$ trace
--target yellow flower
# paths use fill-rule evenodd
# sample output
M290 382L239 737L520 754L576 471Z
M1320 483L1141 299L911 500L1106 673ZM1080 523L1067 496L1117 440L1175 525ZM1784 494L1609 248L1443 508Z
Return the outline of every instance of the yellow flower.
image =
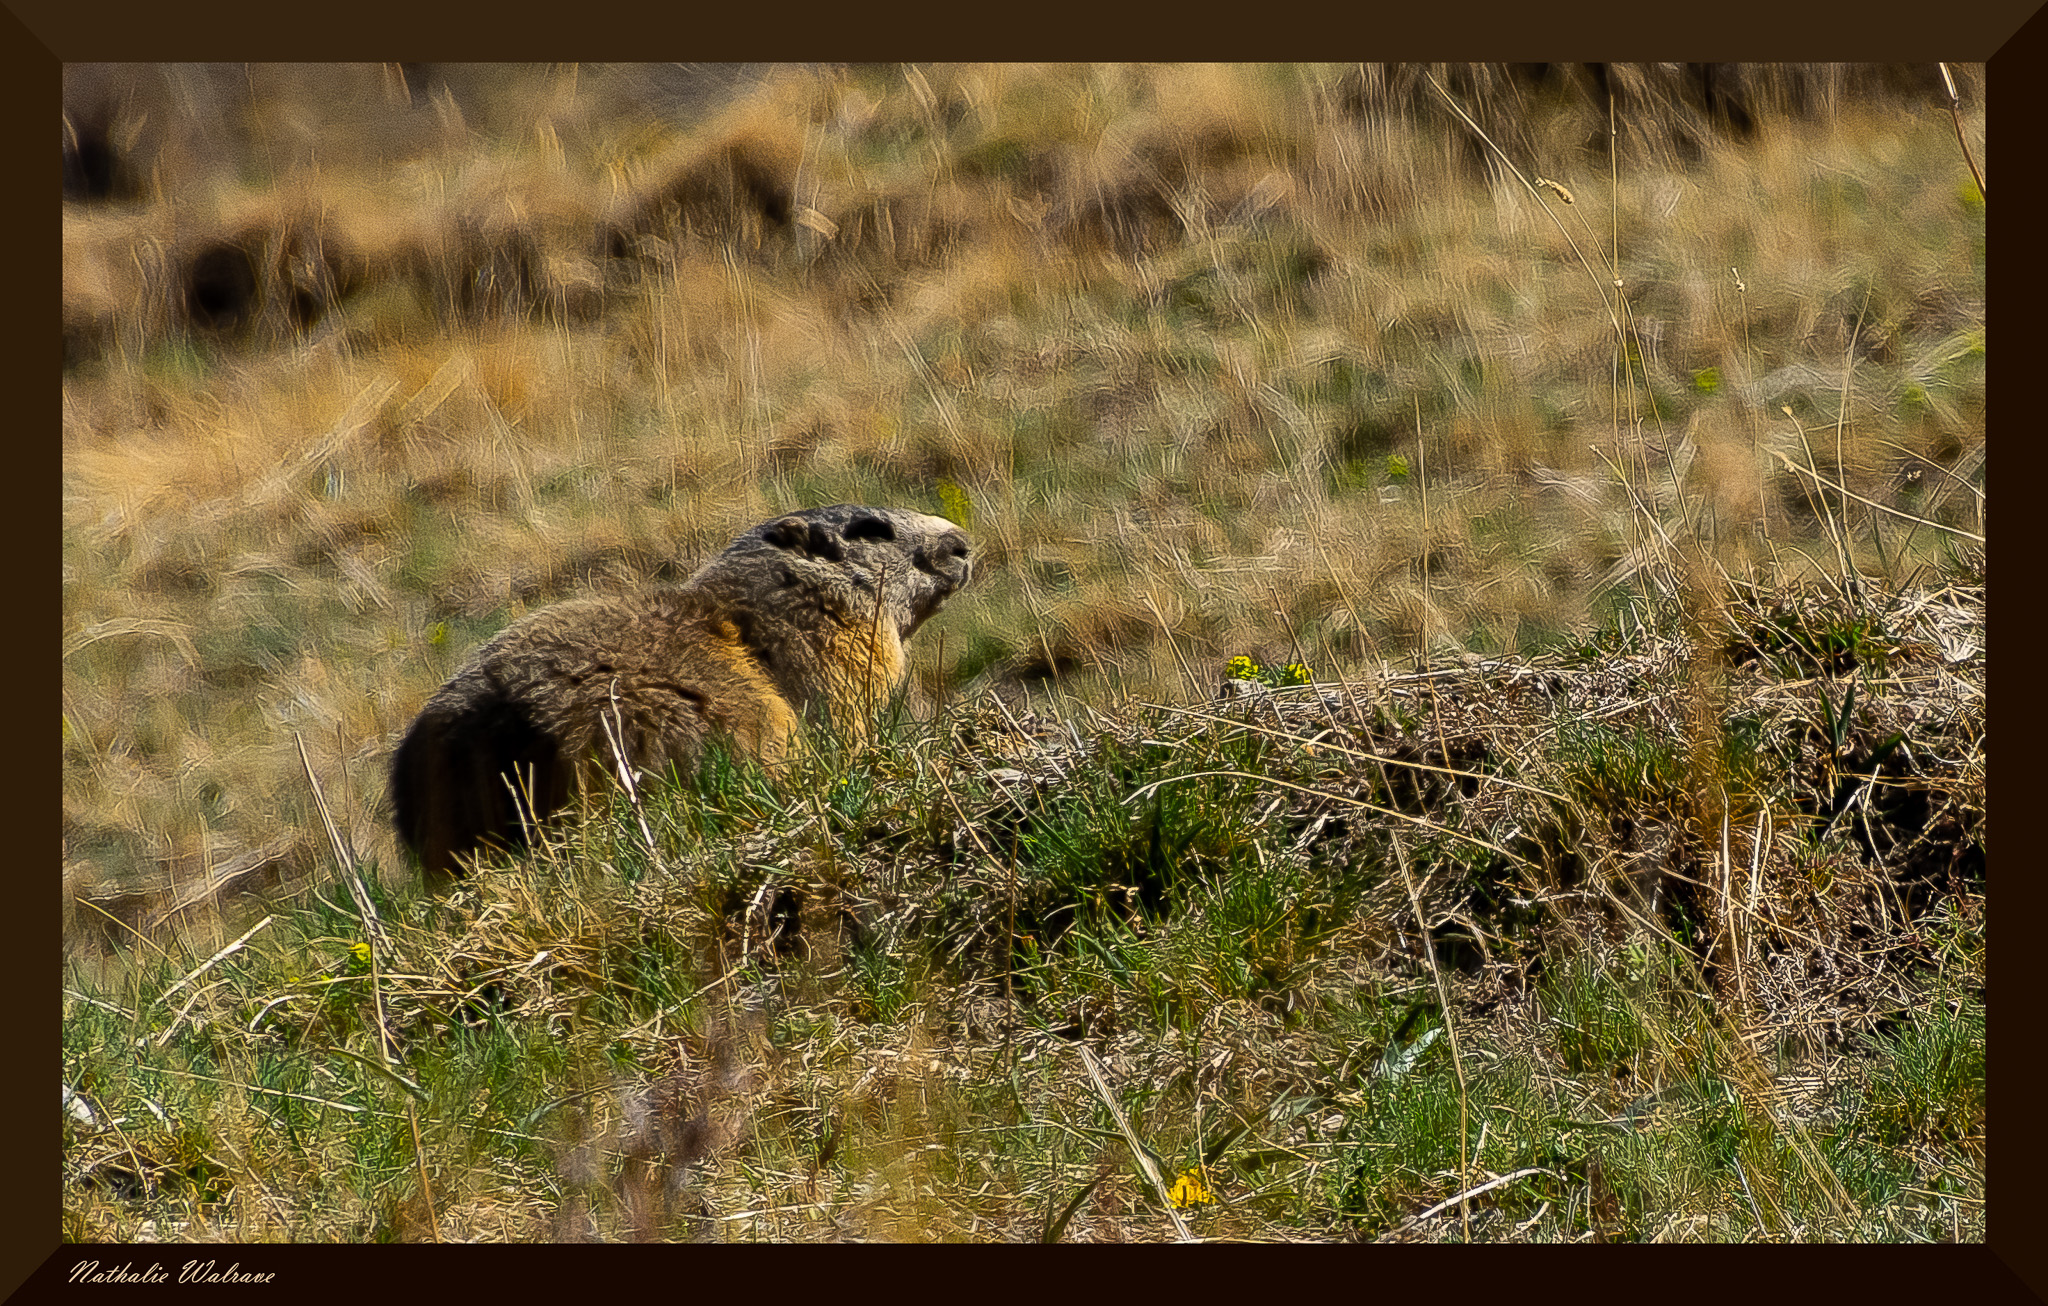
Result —
M1179 1175L1169 1192L1169 1198L1175 1207L1183 1209L1193 1205L1213 1203L1215 1199L1204 1183L1199 1169L1188 1169Z
M1265 669L1247 655L1238 655L1230 660L1227 667L1228 678L1242 680L1257 680Z
M935 487L941 506L941 515L955 524L964 527L971 527L974 523L974 510L971 500L963 488L955 482L941 477L936 483Z
M352 944L350 951L354 964L360 967L368 967L371 959L371 952L370 945L362 940Z

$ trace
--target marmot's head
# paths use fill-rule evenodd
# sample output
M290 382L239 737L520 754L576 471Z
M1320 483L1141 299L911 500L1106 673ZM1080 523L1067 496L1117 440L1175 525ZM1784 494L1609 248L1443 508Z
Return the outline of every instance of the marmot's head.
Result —
M820 599L836 617L846 621L874 620L876 612L895 623L900 638L906 639L970 578L971 569L969 541L963 530L941 518L911 511L843 504L800 511L763 523L744 534L699 574L705 580L714 572L758 575L764 561L779 585Z

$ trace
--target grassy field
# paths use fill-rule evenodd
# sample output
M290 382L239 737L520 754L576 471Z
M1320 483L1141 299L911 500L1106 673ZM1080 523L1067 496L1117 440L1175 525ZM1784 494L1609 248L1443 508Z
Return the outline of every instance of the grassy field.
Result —
M1981 68L1959 68L1959 118L1932 70L1304 66L989 66L717 71L560 67L79 70L67 85L64 579L65 1237L76 1239L1982 1239L1984 1227L1984 130ZM917 636L911 682L873 747L818 746L779 779L725 760L639 796L602 795L544 846L435 895L413 882L383 814L384 766L411 714L479 641L544 602L677 580L743 528L784 509L853 499L945 514L975 537L978 579Z

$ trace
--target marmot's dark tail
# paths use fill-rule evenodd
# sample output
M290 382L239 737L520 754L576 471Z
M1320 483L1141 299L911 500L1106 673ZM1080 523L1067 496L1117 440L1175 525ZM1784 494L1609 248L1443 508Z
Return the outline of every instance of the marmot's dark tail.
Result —
M435 696L411 726L392 759L390 793L394 823L403 841L417 854L428 874L459 874L455 859L489 844L509 848L523 847L526 841L521 809L531 804L527 819L541 821L568 801L571 773L555 741L539 728L521 705L493 692L463 694L456 683Z

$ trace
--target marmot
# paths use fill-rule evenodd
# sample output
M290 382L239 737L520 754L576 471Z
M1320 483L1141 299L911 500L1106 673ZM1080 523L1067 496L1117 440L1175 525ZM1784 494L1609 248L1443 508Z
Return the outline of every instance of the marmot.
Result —
M636 768L659 772L672 762L686 775L715 736L774 766L806 716L859 737L906 672L904 641L969 579L968 536L948 521L919 513L842 504L787 515L748 530L683 584L639 596L570 600L529 614L484 644L426 704L392 757L391 798L396 829L430 875L456 871L455 858L490 843L513 848L526 842L521 807L536 821L560 809L597 768L617 767L607 732L616 705L625 755Z

